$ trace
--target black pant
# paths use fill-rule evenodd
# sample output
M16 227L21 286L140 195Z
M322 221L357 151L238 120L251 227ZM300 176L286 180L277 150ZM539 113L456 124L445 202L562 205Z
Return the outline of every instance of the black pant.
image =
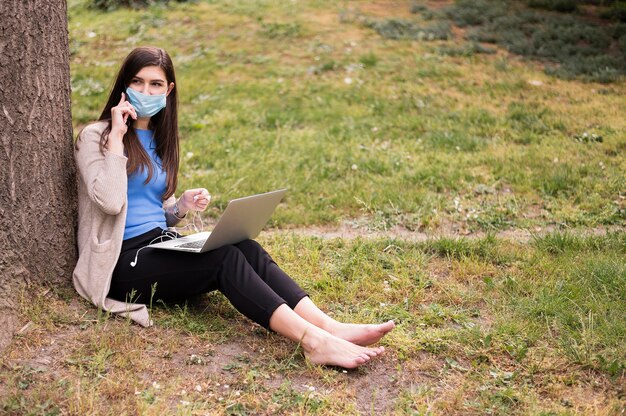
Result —
M307 295L272 259L268 253L255 241L247 240L203 253L194 253L157 249L149 247L150 242L162 235L163 230L158 228L144 234L124 241L118 261L113 273L109 297L122 301L131 301L135 303L150 303L152 286L156 283L153 301L160 299L165 301L183 298L216 290L222 292L237 310L250 319L268 329L271 314L284 302L293 309L301 299Z

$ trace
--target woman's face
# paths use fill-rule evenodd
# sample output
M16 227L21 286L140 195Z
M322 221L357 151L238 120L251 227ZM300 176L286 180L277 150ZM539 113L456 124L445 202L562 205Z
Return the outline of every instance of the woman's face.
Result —
M168 95L174 87L174 82L168 85L166 76L163 70L157 66L146 66L139 71L131 80L129 87L138 92L148 95L159 95L164 94Z

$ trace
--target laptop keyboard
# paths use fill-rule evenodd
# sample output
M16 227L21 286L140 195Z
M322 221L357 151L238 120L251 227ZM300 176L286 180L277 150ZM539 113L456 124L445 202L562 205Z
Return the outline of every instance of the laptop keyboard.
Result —
M206 240L196 240L198 241L194 241L181 244L176 246L176 247L183 248L195 248L199 249L202 248Z

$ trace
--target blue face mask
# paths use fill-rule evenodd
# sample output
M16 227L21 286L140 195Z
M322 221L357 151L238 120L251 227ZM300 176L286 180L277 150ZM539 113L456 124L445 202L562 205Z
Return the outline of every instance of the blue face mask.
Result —
M166 107L166 94L156 95L147 95L134 90L129 87L126 90L126 94L131 105L135 108L138 117L151 117L156 114L161 110Z

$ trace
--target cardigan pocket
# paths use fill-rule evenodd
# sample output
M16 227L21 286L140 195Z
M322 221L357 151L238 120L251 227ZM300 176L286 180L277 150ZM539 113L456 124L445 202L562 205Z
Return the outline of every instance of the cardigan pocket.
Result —
M107 251L111 248L113 241L112 239L104 240L106 241L100 242L98 241L96 236L93 236L91 242L91 248L93 252L102 253Z

